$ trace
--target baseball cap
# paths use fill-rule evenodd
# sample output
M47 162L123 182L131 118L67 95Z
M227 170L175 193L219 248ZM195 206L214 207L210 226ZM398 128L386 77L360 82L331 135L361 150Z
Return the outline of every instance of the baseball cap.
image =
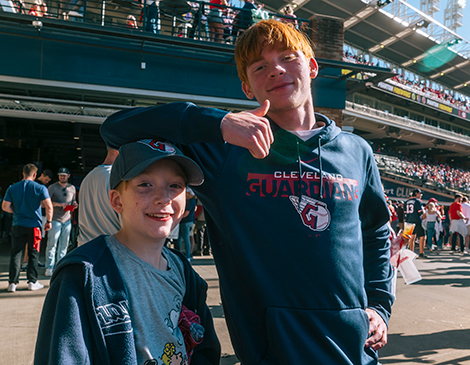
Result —
M436 199L432 197L432 198L429 199L428 203L430 203L435 202L433 203L437 202L437 199Z
M173 145L167 142L149 139L146 139L124 145L119 150L119 154L113 164L110 176L110 189L115 189L120 182L133 179L140 174L153 163L162 159L169 159L173 160L179 164L185 173L188 180L188 184L193 185L201 185L204 180L203 173L197 164L191 159L183 155L181 151Z
M61 167L58 171L58 175L64 174L66 175L70 174L69 170L65 167Z
M414 189L412 193L414 194L412 195L416 195L418 193L422 193L421 189L417 189L419 188L415 189Z

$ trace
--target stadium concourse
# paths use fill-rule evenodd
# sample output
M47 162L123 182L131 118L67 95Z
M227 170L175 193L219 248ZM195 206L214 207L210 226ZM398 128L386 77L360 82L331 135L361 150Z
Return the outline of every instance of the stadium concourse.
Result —
M198 12L192 11L190 17L173 12L163 13L158 29L147 30L144 23L130 30L122 21L132 12L138 19L142 9L130 0L113 0L114 5L106 7L98 1L91 0L85 10L75 9L63 17L60 1L50 1L48 17L38 17L0 9L0 34L6 48L16 50L2 61L0 72L0 184L4 192L10 184L21 179L21 165L34 161L43 169L54 170L66 165L72 173L70 181L78 188L85 174L103 161L106 151L98 130L106 116L128 107L160 105L167 102L188 100L200 105L235 111L253 109L257 104L244 98L233 60L233 36L220 44L212 41ZM335 121L347 131L361 136L371 144L388 199L405 201L416 187L423 191L423 202L435 197L440 204L448 206L456 193L470 194L470 62L467 58L467 41L400 1L366 0L294 0L295 12L301 25L314 23L319 14L343 29L337 60L318 57L321 72L312 88L338 92L331 99L343 103ZM470 364L470 350L467 342L470 332L468 276L470 257L445 250L426 252L428 259L415 261L423 279L411 285L398 278L397 295L389 330L389 344L380 352L382 364ZM24 277L15 294L0 290L0 335L6 350L0 358L0 364L31 364L41 307L48 289L48 280L40 269L40 281L46 285L45 290L27 292ZM223 347L225 365L237 364L226 329L219 291L217 274L211 256L195 257L194 267L209 284L209 303ZM9 239L0 240L0 288L7 288L8 274ZM288 0L264 0L264 9L271 16L278 17ZM316 104L322 112L328 109L328 102L316 94ZM430 29L441 29L440 40L429 36ZM408 14L401 20L396 14ZM197 26L197 33L187 31Z
M470 315L468 309L470 298L468 274L470 262L470 257L452 253L448 251L435 251L428 254L429 260L417 260L416 264L423 279L415 284L406 285L399 274L397 288L397 296L389 326L388 343L380 352L380 360L382 364L438 364L461 365L470 364L470 350L467 339L470 335ZM49 286L49 278L43 276L41 269L39 279L47 287L43 290L28 291L25 272L20 275L21 283L13 294L0 289L0 336L4 350L0 359L0 365L9 365L13 364L26 365L32 364L35 343L42 305ZM219 292L217 272L211 256L200 256L193 259L193 268L209 283L208 304L214 318L217 333L221 342L223 356L220 365L233 365L240 364L233 351L225 323ZM0 243L0 287L7 288L9 250L8 246Z

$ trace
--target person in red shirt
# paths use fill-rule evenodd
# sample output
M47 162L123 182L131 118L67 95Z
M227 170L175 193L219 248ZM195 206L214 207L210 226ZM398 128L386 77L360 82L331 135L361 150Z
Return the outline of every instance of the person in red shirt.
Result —
M464 242L463 238L467 235L466 223L469 219L463 215L462 207L461 205L462 195L456 193L454 203L452 203L449 209L450 226L451 240L451 247L452 251L455 251L456 242L457 238L459 241L461 252L465 251L464 250Z

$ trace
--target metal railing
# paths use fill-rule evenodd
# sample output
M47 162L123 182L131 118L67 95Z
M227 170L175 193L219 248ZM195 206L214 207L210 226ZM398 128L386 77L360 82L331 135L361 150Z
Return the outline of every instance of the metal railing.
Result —
M30 116L33 112L36 119L41 113L47 118L53 120L60 120L64 117L68 120L73 120L86 123L94 123L101 124L105 119L107 117L123 108L122 106L113 108L104 106L96 106L91 103L80 103L83 105L73 105L57 102L39 102L35 101L6 99L0 97L0 110L2 111L2 115L9 115L9 113L14 112L13 116L18 116L22 114L25 116Z
M396 126L404 127L409 130L418 131L427 134L431 133L439 137L445 137L455 142L470 144L470 136L462 135L455 132L422 123L406 118L379 110L371 108L367 106L358 104L346 100L346 110L356 112L388 122Z
M36 17L39 22L43 18L52 18L65 21L124 29L134 33L141 32L158 35L167 35L196 40L228 44L233 44L238 36L252 24L260 20L272 18L292 24L297 28L307 32L310 27L309 19L294 18L265 10L261 8L250 10L227 6L211 4L205 1L163 0L158 1L150 0L72 0L68 1L48 0L3 0L0 6L0 11L22 15L28 15Z

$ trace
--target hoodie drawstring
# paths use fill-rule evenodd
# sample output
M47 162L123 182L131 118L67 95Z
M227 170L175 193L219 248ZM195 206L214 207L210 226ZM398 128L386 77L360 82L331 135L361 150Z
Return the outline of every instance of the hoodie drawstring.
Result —
M322 167L321 148L321 135L318 140L318 150L319 164L320 182L320 200L323 199L323 178Z
M298 183L299 183L298 188L298 192L299 204L301 200L301 195L302 177L302 171L301 160L300 156L299 143L298 139L296 139L297 153L298 159L297 159L299 171L299 179Z
M319 165L320 183L319 200L323 199L324 192L323 185L323 173L322 168L321 147L321 135L318 140L318 153ZM299 184L298 193L299 203L301 199L302 174L302 167L300 155L299 142L297 138L296 142L298 159L297 158L299 173Z

